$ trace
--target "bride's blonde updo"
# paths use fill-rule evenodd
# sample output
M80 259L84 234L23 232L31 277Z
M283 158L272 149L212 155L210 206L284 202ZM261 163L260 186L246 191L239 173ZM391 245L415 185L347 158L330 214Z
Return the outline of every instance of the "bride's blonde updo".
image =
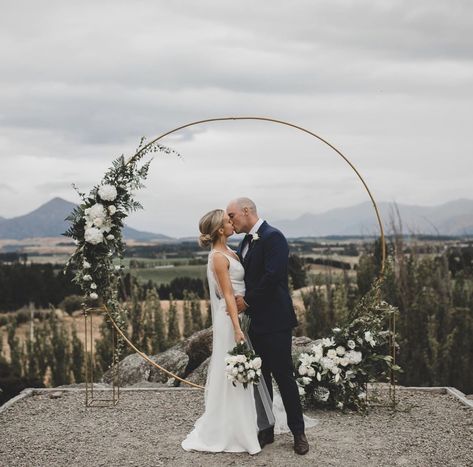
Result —
M214 243L218 240L219 236L218 230L223 226L224 216L224 209L216 209L207 213L200 219L199 224L199 229L201 234L199 238L199 244L203 247L207 247Z

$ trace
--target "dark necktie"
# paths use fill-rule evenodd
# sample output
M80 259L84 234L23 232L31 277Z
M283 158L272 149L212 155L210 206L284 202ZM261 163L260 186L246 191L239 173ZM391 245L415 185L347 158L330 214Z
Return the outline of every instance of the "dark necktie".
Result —
M249 249L252 238L252 235L250 234L246 234L243 240L242 245L241 251L243 255L243 251L244 251L246 245L248 245L248 251ZM245 252L248 253L248 252L249 251Z

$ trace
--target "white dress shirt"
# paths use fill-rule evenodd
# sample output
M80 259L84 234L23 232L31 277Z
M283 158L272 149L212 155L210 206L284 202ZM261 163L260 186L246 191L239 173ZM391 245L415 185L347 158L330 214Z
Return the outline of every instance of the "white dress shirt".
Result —
M250 231L249 234L255 234L258 230L264 221L264 220L260 218L259 217L257 221L254 225ZM246 255L248 251L249 247L249 242L247 242L244 247L242 251L242 257L244 258Z

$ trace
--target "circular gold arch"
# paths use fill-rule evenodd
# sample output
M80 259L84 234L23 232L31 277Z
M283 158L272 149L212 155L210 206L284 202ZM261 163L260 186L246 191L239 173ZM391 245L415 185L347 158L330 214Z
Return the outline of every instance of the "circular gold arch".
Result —
M326 140L315 133L307 129L289 122L273 118L256 116L235 116L233 117L221 117L205 119L196 121L180 126L162 134L145 145L130 158L127 162L128 165L138 156L151 145L155 143L169 135L190 127L207 123L223 121L251 120L256 121L264 121L287 126L296 129L314 137L319 140L332 149L350 166L362 183L373 205L380 231L381 245L381 265L379 277L382 277L385 268L386 248L384 230L378 207L373 196L361 174L350 160L338 149ZM138 349L136 347L121 330L112 317L107 307L104 306L114 328L131 348L135 350L141 357L160 370L174 378L190 386L204 389L204 387L191 382L180 377L167 370L153 361L145 354Z

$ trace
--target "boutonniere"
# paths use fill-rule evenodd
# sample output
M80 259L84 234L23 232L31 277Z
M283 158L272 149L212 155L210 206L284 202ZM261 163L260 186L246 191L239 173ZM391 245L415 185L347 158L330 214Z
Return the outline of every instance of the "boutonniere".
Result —
M254 233L253 235L252 233L252 242L255 241L259 240L260 237L259 237L258 233Z

